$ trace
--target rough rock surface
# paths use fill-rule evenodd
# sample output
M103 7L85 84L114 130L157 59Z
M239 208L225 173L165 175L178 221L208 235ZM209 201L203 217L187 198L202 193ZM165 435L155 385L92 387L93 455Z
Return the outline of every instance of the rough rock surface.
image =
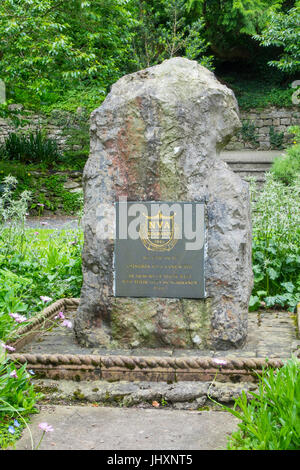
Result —
M44 394L43 401L47 402L51 401L52 404L68 403L73 404L77 402L84 403L88 402L112 406L124 406L129 407L143 405L143 407L153 407L152 402L156 401L163 406L185 409L198 409L203 406L213 407L216 404L209 399L211 398L220 403L234 403L235 399L242 395L242 391L246 393L248 399L252 398L251 392L257 392L257 384L247 382L232 384L234 383L208 382L194 382L186 381L169 384L165 382L131 382L121 381L112 383L103 380L93 381L83 381L79 382L67 380L54 380L44 379L34 381L36 389Z
M112 88L104 103L91 114L91 153L84 171L85 211L83 221L85 240L83 256L83 271L84 279L79 309L75 324L75 333L81 344L91 346L164 346L226 349L241 346L246 339L248 302L252 287L251 250L251 223L248 184L235 175L219 157L220 151L240 125L237 102L232 91L218 82L213 74L196 62L181 58L173 58L161 64L121 78ZM206 200L206 256L205 263L207 300L160 299L156 298L113 298L113 262L114 240L101 238L99 228L101 217L100 204L112 205L121 196L126 196L131 201L199 201Z

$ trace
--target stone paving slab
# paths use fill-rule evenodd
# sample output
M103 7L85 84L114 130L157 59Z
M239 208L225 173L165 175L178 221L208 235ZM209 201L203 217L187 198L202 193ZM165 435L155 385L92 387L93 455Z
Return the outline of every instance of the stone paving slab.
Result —
M40 337L22 348L21 353L43 354L93 354L106 355L139 356L184 357L190 356L207 357L230 357L235 358L239 357L278 358L284 359L290 357L292 353L296 352L300 345L295 322L293 315L288 312L264 311L249 313L249 325L248 336L245 346L239 349L232 349L225 351L216 351L193 349L173 349L169 347L152 349L141 348L131 349L99 349L81 347L76 341L73 330L59 326L54 326L51 331L46 332ZM66 316L73 322L76 312L67 312Z
M40 449L45 450L198 450L214 450L226 448L227 435L236 430L238 420L230 414L225 412L207 411L200 412L153 409L127 409L86 406L43 406L40 414L32 417L30 427L33 437L34 445L38 444L41 434L37 424L46 422L55 428L53 432L46 434ZM24 430L22 438L17 442L16 450L31 450L31 443L28 430Z

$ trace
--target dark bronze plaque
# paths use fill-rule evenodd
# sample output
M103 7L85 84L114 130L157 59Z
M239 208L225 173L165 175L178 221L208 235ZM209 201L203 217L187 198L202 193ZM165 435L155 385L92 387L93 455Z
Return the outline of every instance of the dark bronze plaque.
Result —
M196 202L158 202L116 202L116 234L114 260L114 269L115 281L114 288L115 296L138 297L201 298L205 297L204 266L204 238L205 234L204 217L204 204Z

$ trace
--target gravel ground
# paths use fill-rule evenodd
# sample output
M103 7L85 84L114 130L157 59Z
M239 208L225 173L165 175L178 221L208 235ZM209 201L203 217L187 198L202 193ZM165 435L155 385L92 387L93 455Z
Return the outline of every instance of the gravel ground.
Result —
M56 229L60 230L65 229L74 229L78 228L79 221L77 217L71 216L52 216L46 217L29 217L26 221L26 226L32 228L39 228Z

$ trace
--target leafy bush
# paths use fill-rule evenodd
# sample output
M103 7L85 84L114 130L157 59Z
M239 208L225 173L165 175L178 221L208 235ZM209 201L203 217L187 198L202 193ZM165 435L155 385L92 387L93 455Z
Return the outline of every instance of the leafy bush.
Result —
M123 67L128 58L131 41L133 19L126 2L122 0L110 0L102 1L96 0L92 2L73 0L66 2L58 2L54 0L3 0L0 4L0 35L3 39L1 46L0 74L6 82L8 90L16 101L28 104L53 103L59 101L62 92L67 88L71 90L79 84L94 82L101 91L122 75ZM26 46L26 54L23 53Z
M229 439L228 450L300 450L300 363L298 359L292 358L280 369L267 369L263 371L262 375L259 379L259 384L258 393L250 392L253 398L249 403L245 391L235 402L234 408L222 407L242 421L238 424L239 430L233 433Z
M300 185L298 180L289 187L275 179L271 173L266 175L266 182L263 188L258 191L253 181L251 186L252 200L253 242L253 257L254 287L250 301L250 310L255 310L262 304L268 307L280 306L289 308L293 312L300 297L300 229L299 224L300 202Z
M300 61L300 31L299 27L300 15L300 6L296 4L295 8L290 9L287 13L279 12L271 12L266 26L260 35L255 35L254 38L258 40L263 47L277 46L282 53L279 56L279 60L273 60L269 61L269 65L273 66L289 74L299 71Z
M15 133L10 134L0 148L0 155L6 160L17 161L25 163L31 163L44 162L48 164L61 159L61 154L58 148L56 141L45 136L39 129L27 135Z
M300 173L300 126L294 126L289 129L291 133L295 134L294 144L286 150L285 154L276 158L272 166L271 170L276 180L281 181L286 184L290 184L295 180L299 179Z

